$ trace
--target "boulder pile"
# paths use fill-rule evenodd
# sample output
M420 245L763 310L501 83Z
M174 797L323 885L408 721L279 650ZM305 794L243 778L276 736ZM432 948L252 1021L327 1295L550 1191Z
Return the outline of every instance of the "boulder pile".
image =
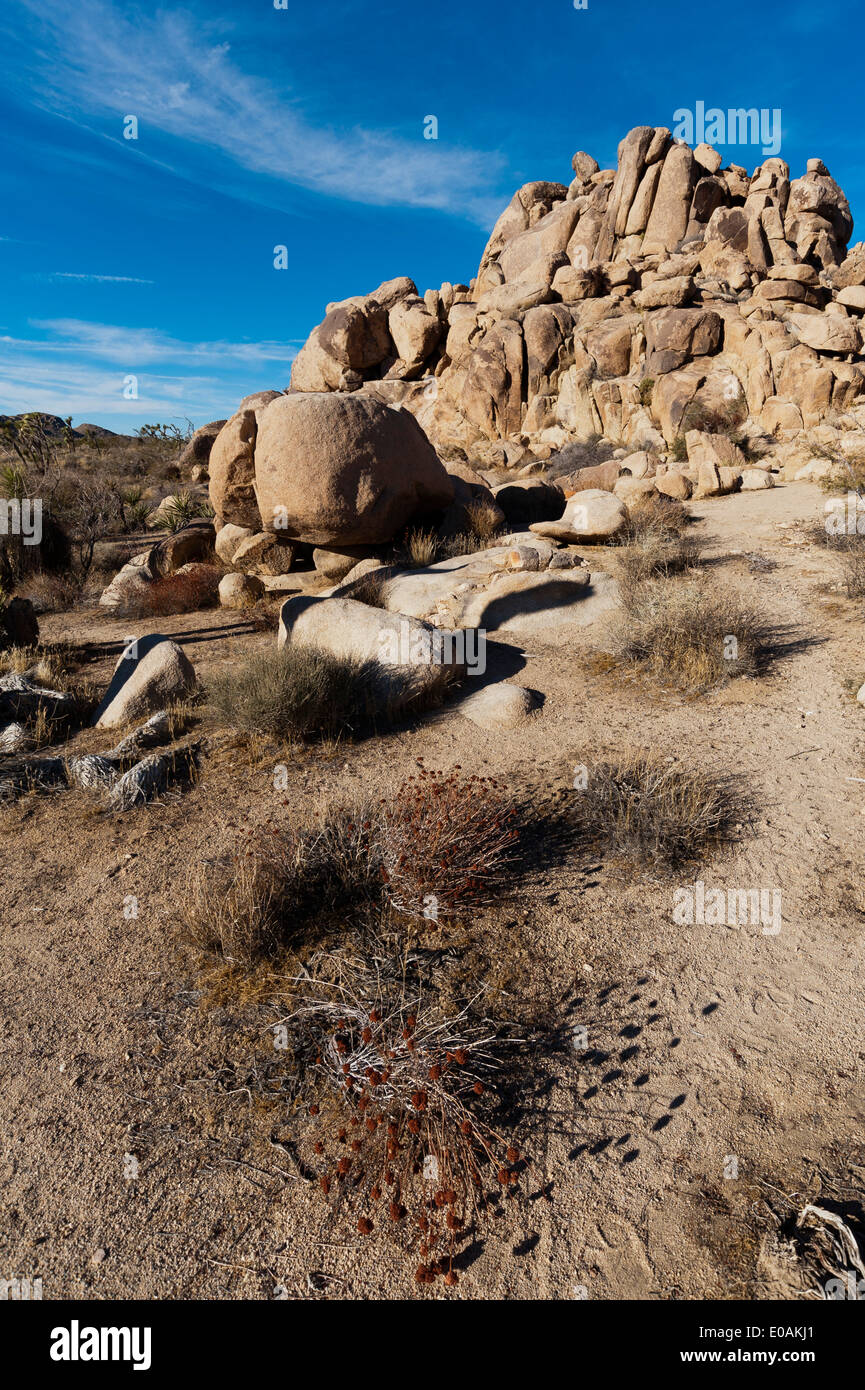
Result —
M548 456L571 441L601 434L633 451L665 452L690 429L719 434L735 424L746 438L771 441L778 463L799 470L814 459L799 437L815 427L831 430L842 447L865 426L865 242L848 248L853 222L846 196L818 158L796 179L781 158L767 158L751 175L704 144L692 149L658 126L632 129L619 145L617 168L601 170L591 155L576 153L571 183L532 182L518 190L496 223L470 285L445 283L420 295L408 277L388 281L370 293L332 304L293 363L290 393L348 393L402 407L413 413L440 454L501 467ZM252 487L252 416L234 431L249 447L243 486Z
M339 583L362 560L391 559L409 528L434 529L443 540L467 534L482 543L506 525L564 546L609 541L624 526L628 508L649 494L683 500L773 487L776 478L823 478L845 461L865 465L865 242L849 246L853 223L846 196L818 158L796 179L782 158L769 157L750 174L705 143L691 148L663 127L639 126L621 140L616 168L604 169L585 151L575 154L570 184L540 181L521 187L497 220L470 284L446 283L421 295L409 277L390 279L371 292L331 304L294 361L289 388L247 395L230 419L205 425L190 447L189 458L208 472L214 527L190 527L127 565L102 597L105 606L145 605L157 579L185 569L197 594L215 543L209 596L227 607L244 609L269 592L292 594Z

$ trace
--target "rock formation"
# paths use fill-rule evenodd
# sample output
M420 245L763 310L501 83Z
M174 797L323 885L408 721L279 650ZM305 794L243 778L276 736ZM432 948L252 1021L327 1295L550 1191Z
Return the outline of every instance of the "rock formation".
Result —
M370 293L331 305L294 362L290 392L351 392L410 409L440 454L497 466L545 456L574 440L600 434L630 450L666 450L689 425L713 432L736 423L747 437L764 436L789 453L800 432L859 407L846 425L862 428L865 381L862 316L865 311L865 243L847 249L853 224L846 196L820 160L810 159L804 176L794 179L782 158L768 158L750 175L739 165L722 168L715 149L675 142L666 128L636 127L621 141L616 169L601 170L588 154L574 155L571 185L535 181L518 190L496 223L470 286L446 283L421 295L410 278L392 279ZM240 508L224 517L240 521Z

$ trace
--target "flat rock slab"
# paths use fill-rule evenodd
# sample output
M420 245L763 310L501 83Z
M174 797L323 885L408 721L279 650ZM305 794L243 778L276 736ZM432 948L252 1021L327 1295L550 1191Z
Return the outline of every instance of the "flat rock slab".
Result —
M304 593L312 582L308 574L301 572L275 576L259 576L265 592L276 595L283 594ZM315 582L323 578L317 575Z
M520 572L502 573L486 588L479 592L467 594L456 610L457 626L481 628L488 632L499 631L541 634L550 627L580 621L580 609L591 591L589 571L584 569L540 573Z
M455 618L465 596L474 593L482 594L498 576L514 576L506 567L517 545L503 544L485 550L447 559L422 569L403 571L387 579L381 600L388 611L422 619L446 616L442 625L448 625L447 614ZM507 538L536 550L540 569L544 571L553 553L550 545L529 532ZM461 619L456 619L455 626L472 626Z
M538 522L531 525L530 530L537 535L553 540L576 544L610 540L622 530L628 519L627 507L621 499L602 489L585 489L568 497L563 514L556 520Z

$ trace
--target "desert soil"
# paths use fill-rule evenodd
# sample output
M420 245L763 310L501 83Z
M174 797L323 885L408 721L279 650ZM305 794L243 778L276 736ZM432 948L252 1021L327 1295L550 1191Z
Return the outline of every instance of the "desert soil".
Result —
M83 793L30 797L2 813L4 871L0 891L3 1105L0 1119L1 1275L42 1277L44 1298L334 1298L597 1299L804 1298L813 1281L768 1210L791 1212L835 1182L862 1188L865 1175L862 1014L865 953L862 892L863 712L853 696L865 673L862 613L843 593L835 557L807 538L806 528L822 516L822 496L808 484L694 503L713 573L752 596L797 636L769 674L691 701L610 670L593 653L603 640L599 626L539 625L531 636L502 635L501 668L545 697L539 715L516 730L483 733L452 707L378 739L289 755L289 791L273 791L274 753L213 734L197 786L167 803L106 819ZM191 871L221 831L261 820L284 802L297 818L313 814L326 796L346 796L426 766L489 774L529 792L572 787L574 766L636 747L734 775L754 800L734 845L676 879L601 855L554 864L521 886L498 929L514 934L514 971L546 969L574 1024L588 1029L589 1050L562 1054L527 1141L542 1179L465 1252L458 1288L417 1289L407 1262L381 1232L367 1241L334 1223L278 1146L281 1117L252 1083L274 1057L272 1039L184 935L181 904ZM43 641L87 643L89 676L105 681L129 631L165 631L184 643L201 676L274 638L219 610L136 625L92 613L57 614L43 621ZM673 888L699 879L714 887L781 889L783 929L673 924ZM99 746L93 730L79 744Z

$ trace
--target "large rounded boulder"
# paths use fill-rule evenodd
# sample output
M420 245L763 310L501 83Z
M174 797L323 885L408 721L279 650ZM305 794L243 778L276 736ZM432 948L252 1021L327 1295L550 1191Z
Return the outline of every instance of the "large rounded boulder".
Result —
M454 498L454 485L420 426L409 412L357 394L325 393L289 393L271 402L259 416L255 452L255 491L264 528L328 549L388 542L409 520L447 507Z

